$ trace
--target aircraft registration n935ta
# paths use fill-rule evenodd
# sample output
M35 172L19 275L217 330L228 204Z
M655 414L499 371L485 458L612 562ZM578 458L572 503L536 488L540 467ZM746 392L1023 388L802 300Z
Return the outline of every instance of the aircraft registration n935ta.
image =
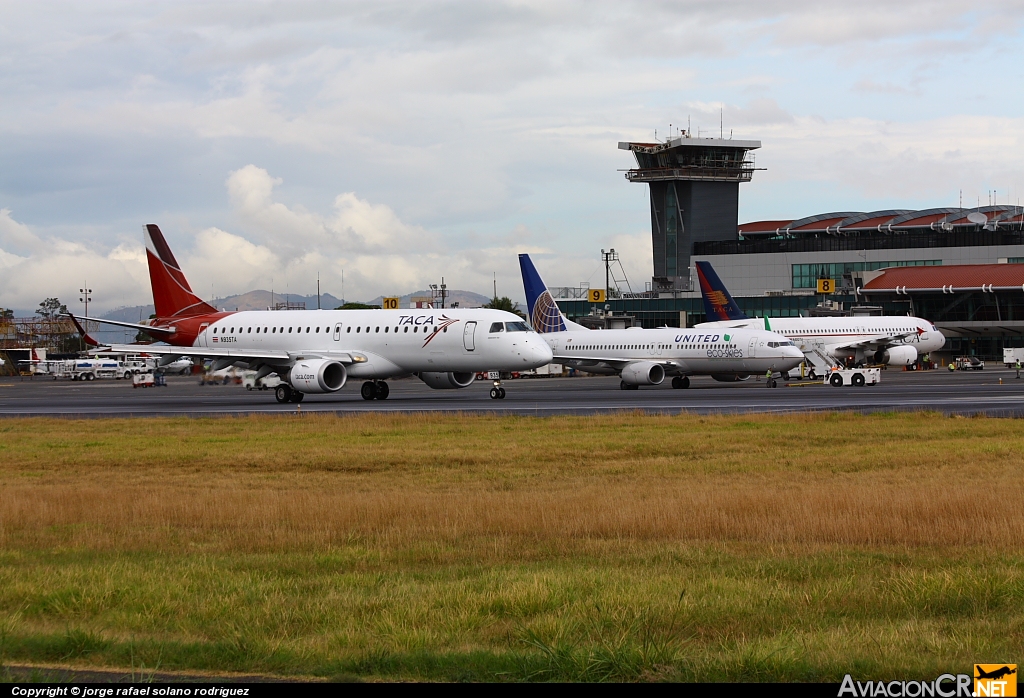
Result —
M798 366L804 359L804 354L782 335L758 329L712 330L669 328L650 329L632 328L621 330L590 330L564 317L527 254L519 254L520 263L532 325L550 345L556 359L586 372L620 376L622 389L636 389L641 385L658 385L671 375L673 388L688 388L690 375L709 375L719 381L730 382L768 373L784 373Z
M379 310L343 310L219 311L194 294L157 225L146 225L146 246L156 317L148 325L87 318L92 321L140 329L168 345L109 345L112 351L160 355L161 366L185 357L212 358L214 371L236 365L257 371L257 379L276 372L282 380L275 393L278 402L300 402L307 393L333 393L342 390L349 378L364 379L360 394L365 399L387 399L389 391L386 378L414 374L433 389L465 388L473 384L477 371L517 371L541 367L553 361L550 347L517 316L509 312L487 309ZM506 391L497 384L491 391L491 398L503 398ZM83 332L87 342L96 343Z

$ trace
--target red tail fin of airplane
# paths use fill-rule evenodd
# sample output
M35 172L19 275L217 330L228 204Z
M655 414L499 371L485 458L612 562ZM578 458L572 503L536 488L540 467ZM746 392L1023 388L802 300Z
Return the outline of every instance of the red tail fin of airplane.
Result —
M194 294L158 226L149 223L146 227L146 239L147 255L156 314L158 318L189 317L217 312L215 308Z

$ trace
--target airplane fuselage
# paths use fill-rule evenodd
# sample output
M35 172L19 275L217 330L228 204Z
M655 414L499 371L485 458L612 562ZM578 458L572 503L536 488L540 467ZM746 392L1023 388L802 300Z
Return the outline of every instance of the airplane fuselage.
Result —
M769 319L770 331L783 335L796 344L809 350L810 345L815 345L834 358L862 360L869 357L873 350L864 347L849 349L852 345L863 345L871 343L884 344L888 347L911 347L920 355L939 350L945 345L945 337L933 324L921 318L906 316L869 316L865 317L782 317ZM763 327L763 318L702 323L696 326L705 330L744 327L756 322Z
M520 318L506 311L483 309L409 310L298 310L229 312L189 319L187 331L170 336L169 342L181 346L227 351L243 356L276 350L295 357L307 354L318 356L353 355L347 373L354 378L380 378L417 372L471 372L489 370L515 371L540 367L551 361L551 353L541 338L531 330L504 331L506 327L522 322ZM488 331L494 323L502 324L503 332L492 337ZM189 344L178 343L179 336Z
M540 335L551 346L556 361L569 363L587 371L615 373L611 369L616 362L649 361L665 364L666 375L762 374L769 370L781 372L796 368L803 359L803 354L777 333L746 329L692 328L637 329L619 330L571 330ZM608 366L603 371L601 364Z

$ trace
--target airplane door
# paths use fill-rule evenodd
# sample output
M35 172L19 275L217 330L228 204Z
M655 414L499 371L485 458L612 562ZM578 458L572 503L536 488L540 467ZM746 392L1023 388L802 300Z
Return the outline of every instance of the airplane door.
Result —
M334 341L340 341L341 337L341 329L342 327L341 323L337 323L334 328L333 337Z
M753 336L750 340L748 348L748 355L747 353L748 358L756 358L756 352L757 338Z
M464 331L464 346L467 351L475 351L475 331L477 324L474 320L466 323Z
M200 341L200 345L205 347L209 346L206 334L206 332L209 326L209 323L203 323L199 329L199 333L198 337Z

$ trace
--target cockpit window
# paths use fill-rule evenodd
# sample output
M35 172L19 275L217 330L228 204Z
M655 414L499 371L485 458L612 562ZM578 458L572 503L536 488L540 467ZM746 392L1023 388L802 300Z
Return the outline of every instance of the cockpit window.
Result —
M529 327L523 322L510 322L505 324L507 332L524 332L529 331Z
M504 331L503 323L499 322L495 322L491 324L489 331L491 333L500 332Z

